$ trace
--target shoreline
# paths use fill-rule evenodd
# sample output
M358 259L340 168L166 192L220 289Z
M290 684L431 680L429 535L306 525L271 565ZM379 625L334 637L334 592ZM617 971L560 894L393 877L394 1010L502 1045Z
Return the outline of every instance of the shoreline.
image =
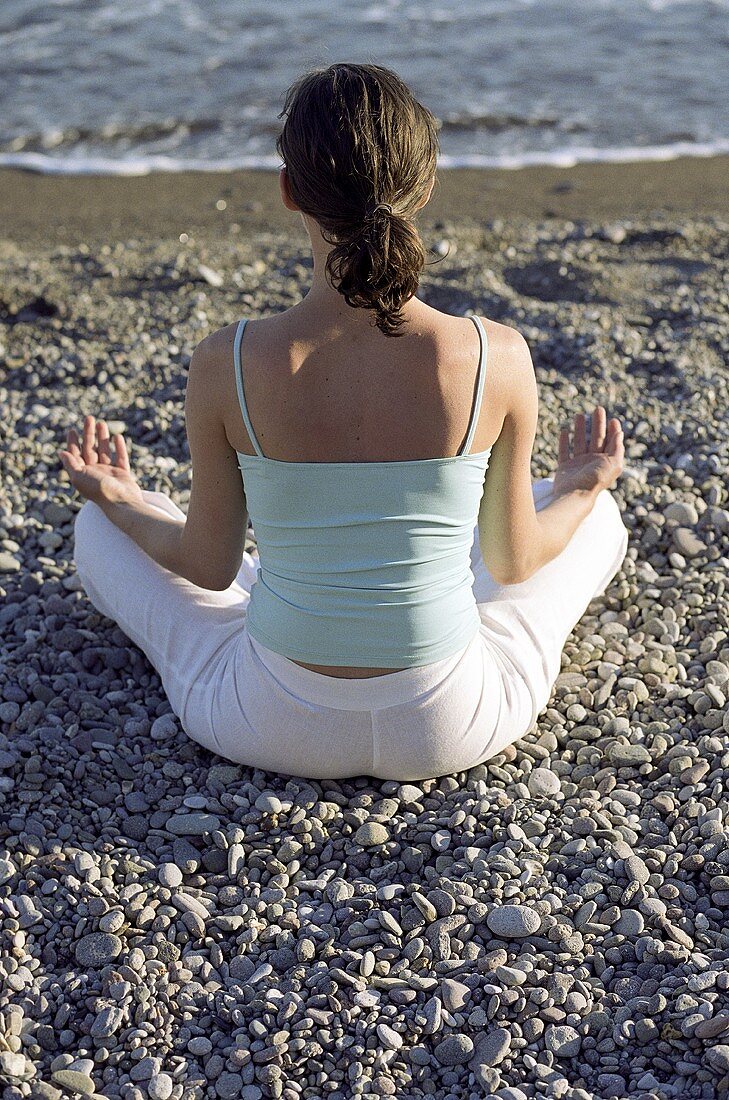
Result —
M277 172L265 169L213 172L156 172L141 176L47 175L20 168L0 168L0 219L4 228L0 237L18 242L64 244L80 240L90 244L115 238L178 238L180 233L229 233L233 224L247 229L303 231L299 220L284 208L279 197ZM547 219L615 219L729 214L729 154L709 157L680 157L670 161L586 162L571 167L533 166L514 169L447 169L439 171L433 196L418 220L425 231L453 224L481 225L496 217L531 221ZM226 205L221 211L216 205L221 199Z

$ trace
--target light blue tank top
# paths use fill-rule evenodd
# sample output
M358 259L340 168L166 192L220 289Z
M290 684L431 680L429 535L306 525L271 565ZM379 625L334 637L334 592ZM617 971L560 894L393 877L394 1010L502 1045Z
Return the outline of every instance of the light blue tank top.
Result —
M436 662L464 648L481 625L474 596L470 554L491 450L468 454L481 408L488 342L482 322L474 316L481 347L476 393L467 437L459 455L426 459L364 462L313 462L276 460L263 455L250 420L244 394L241 343L247 319L239 321L234 340L234 367L240 407L255 455L236 452L261 563L247 610L248 633L266 647L294 660L325 665L400 668Z

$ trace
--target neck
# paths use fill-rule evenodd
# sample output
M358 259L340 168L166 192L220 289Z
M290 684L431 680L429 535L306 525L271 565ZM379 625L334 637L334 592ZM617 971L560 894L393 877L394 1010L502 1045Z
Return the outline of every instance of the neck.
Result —
M324 240L316 223L306 216L302 215L302 219L309 235L313 261L313 272L310 288L301 302L316 310L318 323L346 324L361 327L371 327L374 314L371 310L350 307L340 293L330 285L326 277L325 268L331 245ZM422 308L422 304L415 295L402 308L403 315L409 320Z

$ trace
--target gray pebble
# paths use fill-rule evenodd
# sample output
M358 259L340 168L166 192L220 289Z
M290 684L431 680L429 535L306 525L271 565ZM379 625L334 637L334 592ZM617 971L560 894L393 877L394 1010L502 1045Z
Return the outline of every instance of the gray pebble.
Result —
M222 1072L215 1081L215 1092L219 1100L233 1100L240 1095L243 1086L243 1082L240 1074L229 1072Z
M638 855L630 855L624 862L626 872L631 880L639 883L642 885L646 883L650 876L650 872L645 863Z
M416 890L411 896L414 902L426 921L431 922L435 921L438 917L438 913L436 909L429 899Z
M610 1098L618 1097L622 1100L626 1093L626 1079L619 1074L609 1073L602 1073L598 1075L598 1086L601 1092L605 1097Z
M441 995L444 1006L451 1012L460 1012L467 1004L471 996L471 991L469 987L455 979L449 978L445 978L441 983Z
M435 909L438 916L443 917L449 916L455 911L456 905L455 901L452 895L445 890L438 888L433 888L428 891L428 899Z
M363 847L378 846L385 844L389 839L389 834L387 829L382 824L372 821L365 823L357 829L354 835L355 842Z
M705 1056L712 1068L723 1074L729 1072L729 1045L723 1044L717 1044L707 1049Z
M11 860L0 858L0 886L14 877L18 873L17 869Z
M113 933L119 931L124 925L125 919L124 913L120 910L112 910L100 916L99 923L100 932Z
M14 1052L5 1050L0 1053L0 1072L9 1076L20 1078L25 1076L26 1070L26 1060L25 1055L19 1052Z
M206 1036L197 1036L189 1040L187 1047L191 1054L202 1056L209 1054L213 1049L211 1041Z
M699 518L697 510L693 504L681 501L673 501L665 507L663 513L666 519L676 522L681 525L689 527L694 526L698 523Z
M530 794L535 797L550 797L560 791L560 781L558 776L553 772L546 768L539 767L534 769L528 777L527 784Z
M95 1092L95 1085L93 1080L87 1075L73 1070L65 1069L53 1071L51 1077L53 1082L70 1092L77 1093L84 1096L92 1096Z
M77 943L75 951L76 958L81 966L93 969L104 966L119 956L123 946L122 942L117 935L101 932L97 932L85 936Z
M107 1006L98 1013L91 1028L91 1035L97 1038L109 1038L118 1030L121 1025L123 1017L123 1010L114 1006Z
M398 796L404 805L413 805L422 802L423 797L423 791L417 786L410 784L403 784L398 789Z
M174 815L168 819L166 827L168 831L178 836L200 836L206 833L211 832L220 828L220 818L212 814L195 812L184 814Z
M490 931L496 936L503 939L521 938L535 934L541 926L541 918L533 909L516 904L506 904L493 909L487 914L486 923Z
M523 985L526 979L526 975L524 971L516 968L503 965L495 967L494 975L507 986L516 986Z
M435 1056L440 1064L444 1066L456 1066L464 1064L471 1059L474 1049L473 1041L466 1034L450 1035L440 1042L435 1048Z
M198 871L201 861L200 852L187 840L183 838L176 838L173 843L173 850L174 862L183 874L193 874Z
M183 874L176 864L172 863L166 863L159 866L158 876L161 884L171 889L175 889L183 883Z
M33 1079L31 1085L31 1089L30 1093L32 1100L61 1100L62 1092L60 1089L56 1088L48 1082L37 1079Z
M163 741L173 740L177 736L179 729L177 719L171 714L166 714L157 718L152 724L150 731L150 737L156 741Z
M475 1054L481 1064L488 1066L498 1065L509 1053L511 1045L511 1036L507 1028L499 1027L485 1035L481 1036L476 1043Z
M16 720L20 713L20 707L17 702L10 701L6 702L0 703L0 721L10 724Z
M172 1093L174 1086L173 1078L165 1072L154 1074L150 1079L147 1086L148 1095L154 1100L168 1100Z
M548 1025L545 1034L545 1044L547 1049L557 1057L564 1058L576 1057L579 1053L581 1046L581 1037L579 1033L574 1027L567 1025Z
M608 752L611 763L616 767L638 767L643 764L650 762L651 758L650 753L645 746L637 744L624 745L615 743L610 748Z
M280 814L282 810L282 804L279 798L275 795L269 792L265 792L256 799L255 807L265 813L272 814Z
M673 539L677 550L683 557L691 559L705 552L707 547L692 529L685 527L677 527L673 533Z
M619 918L612 927L614 932L631 939L639 935L644 931L645 925L645 921L642 914L638 911L634 909L627 908L622 910Z
M377 1034L380 1040L386 1049L398 1051L403 1045L403 1037L388 1025L384 1023L377 1024Z
M133 1064L130 1071L130 1076L132 1080L142 1082L149 1081L155 1075L160 1072L161 1066L161 1059L151 1056L147 1056L140 1059Z
M15 557L6 551L0 550L0 573L14 573L19 571L22 567L22 563Z

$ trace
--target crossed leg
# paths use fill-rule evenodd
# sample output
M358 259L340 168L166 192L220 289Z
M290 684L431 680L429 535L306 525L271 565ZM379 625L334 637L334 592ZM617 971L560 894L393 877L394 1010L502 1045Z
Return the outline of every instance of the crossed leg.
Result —
M500 586L489 573L482 559L478 537L474 539L471 555L475 594L484 635L505 671L510 695L506 709L506 719L497 730L489 755L494 756L504 747L528 732L547 703L561 668L561 658L565 643L593 599L602 593L619 569L626 555L629 535L616 500L608 489L598 493L592 512L580 523L564 550L524 582ZM533 489L536 511L543 509L552 497L554 477L534 481Z
M77 515L74 528L75 538L74 561L85 591L96 609L117 623L123 631L146 655L158 673L173 710L186 730L186 707L192 688L219 654L240 634L259 564L246 550L239 572L231 586L222 592L201 588L162 567L111 521L96 503L86 500ZM184 513L165 493L143 490L145 501L178 518L184 518Z

